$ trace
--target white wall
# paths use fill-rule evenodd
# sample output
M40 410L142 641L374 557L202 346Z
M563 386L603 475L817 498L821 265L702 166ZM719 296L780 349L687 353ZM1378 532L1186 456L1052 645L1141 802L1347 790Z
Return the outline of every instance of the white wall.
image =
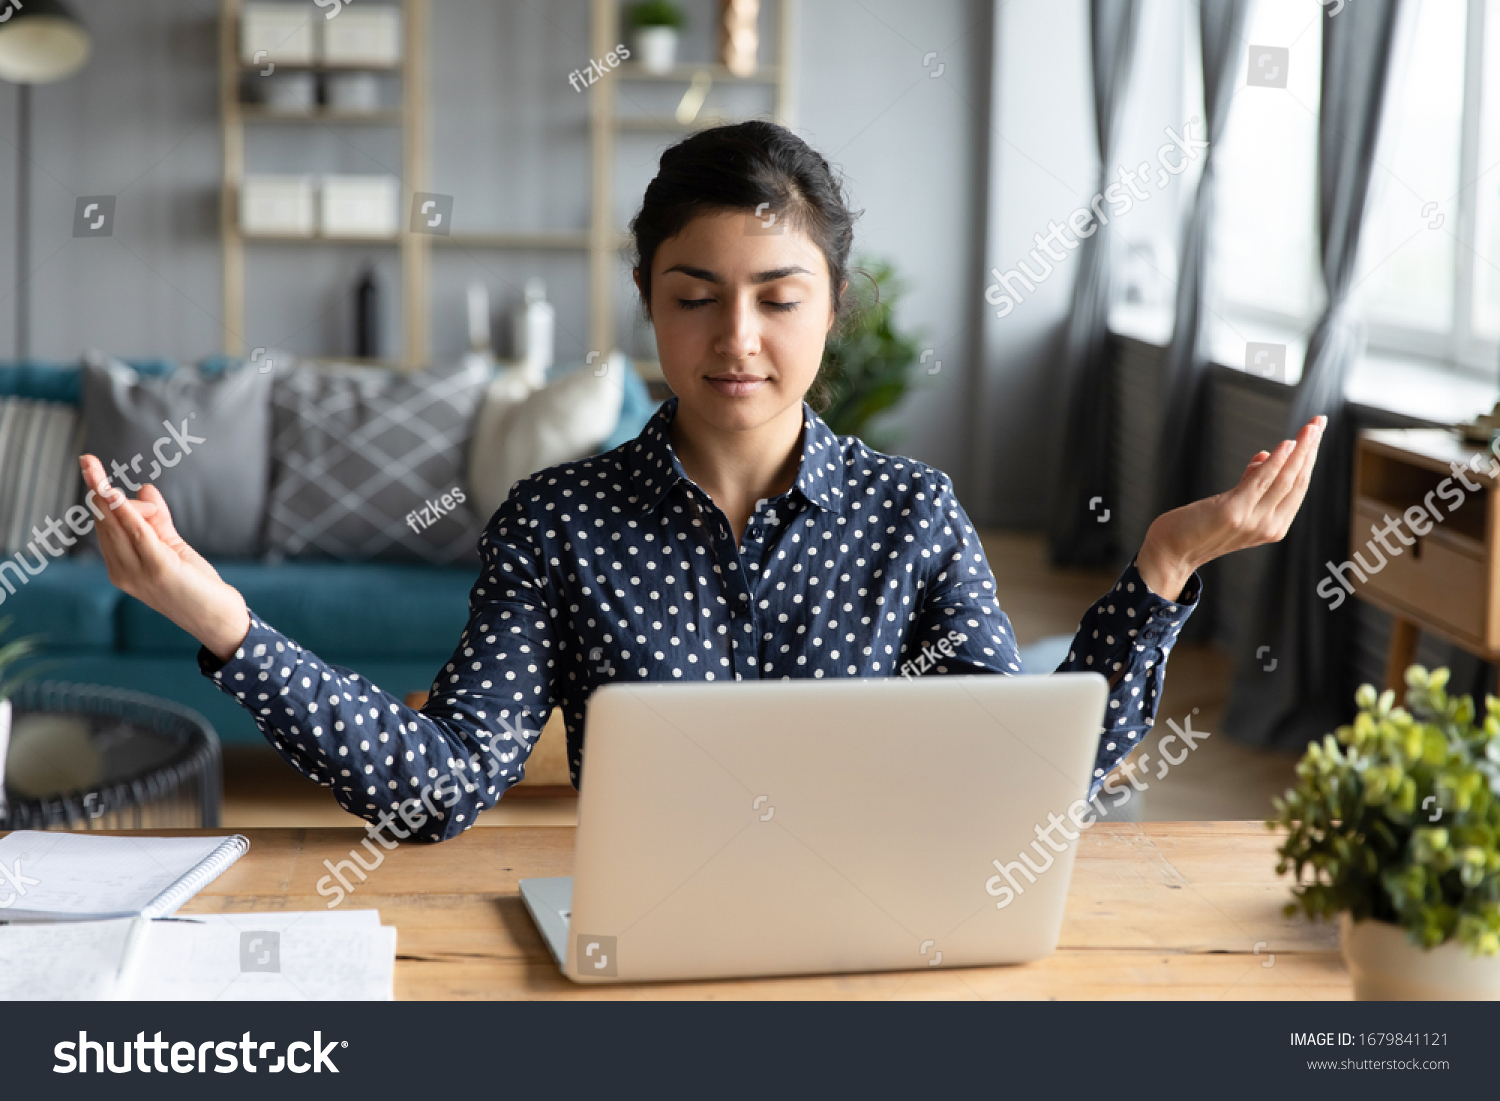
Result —
M893 421L906 435L898 449L950 472L965 503L974 480L969 465L968 410L978 372L976 273L982 264L980 227L984 218L991 13L989 0L943 0L914 4L893 0L804 0L802 7L800 133L846 175L854 207L865 211L856 226L855 252L891 259L909 289L897 318L902 327L923 332L922 348L933 350L918 374L918 389Z

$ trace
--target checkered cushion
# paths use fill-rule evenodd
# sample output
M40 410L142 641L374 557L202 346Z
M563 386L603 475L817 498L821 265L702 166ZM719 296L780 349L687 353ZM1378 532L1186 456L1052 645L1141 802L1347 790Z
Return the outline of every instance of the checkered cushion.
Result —
M46 533L50 521L62 522L68 508L76 503L81 482L77 461L82 439L82 428L76 407L56 402L6 398L0 400L0 493L0 554L8 555L26 548L36 527ZM49 541L52 547L60 547L63 540ZM73 533L64 528L63 533L73 539Z
M359 368L316 368L305 364L278 378L273 391L272 483L264 540L273 557L402 560L447 563L476 562L480 525L465 504L437 515L442 496L464 486L465 448L489 379L487 370L458 367L407 375Z

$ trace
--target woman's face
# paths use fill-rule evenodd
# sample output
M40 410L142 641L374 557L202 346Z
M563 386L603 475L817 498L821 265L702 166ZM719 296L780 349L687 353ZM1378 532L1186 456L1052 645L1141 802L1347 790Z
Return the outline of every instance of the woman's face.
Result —
M661 243L653 260L650 311L663 373L684 409L719 429L734 431L758 428L794 407L797 411L818 370L833 317L827 264L820 249L800 230L762 225L764 220L746 212L722 212L697 216L678 235Z

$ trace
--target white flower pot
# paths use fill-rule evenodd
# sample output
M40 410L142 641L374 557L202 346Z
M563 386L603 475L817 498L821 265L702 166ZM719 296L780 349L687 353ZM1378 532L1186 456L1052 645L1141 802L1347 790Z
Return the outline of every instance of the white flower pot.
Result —
M670 27L655 26L637 29L635 37L639 64L647 73L660 74L669 72L675 64L678 39L677 29Z
M1343 956L1353 978L1355 1000L1500 1000L1500 957L1473 957L1466 946L1451 941L1428 951L1408 941L1404 930L1393 924L1376 921L1354 922L1347 912L1340 915L1340 931Z

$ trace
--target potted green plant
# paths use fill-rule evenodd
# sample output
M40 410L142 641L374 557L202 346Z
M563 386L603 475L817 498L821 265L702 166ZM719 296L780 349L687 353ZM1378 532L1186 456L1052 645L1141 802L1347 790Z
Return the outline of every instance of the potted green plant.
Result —
M22 638L0 646L0 820L6 816L5 782L6 766L12 718L11 692L23 676L6 677L7 671L36 648L32 639ZM0 636L4 635L12 620L0 620Z
M1363 685L1355 695L1359 711L1353 723L1310 745L1297 767L1298 784L1275 802L1277 815L1266 824L1287 831L1277 873L1292 872L1297 884L1286 913L1340 921L1342 949L1359 999L1500 999L1500 705L1500 699L1489 695L1481 721L1470 696L1450 700L1445 691L1450 671L1412 665L1406 672L1406 708L1396 707L1394 693Z
M889 261L866 259L859 262L847 292L853 299L843 320L826 341L819 383L831 399L820 415L836 434L857 436L878 450L891 450L892 440L869 428L871 422L897 405L911 388L911 371L919 356L917 340L895 329L894 311L905 290Z
M628 8L628 19L634 30L634 38L639 64L647 72L659 74L668 72L674 67L679 33L686 24L686 17L682 8L671 0L644 0Z

